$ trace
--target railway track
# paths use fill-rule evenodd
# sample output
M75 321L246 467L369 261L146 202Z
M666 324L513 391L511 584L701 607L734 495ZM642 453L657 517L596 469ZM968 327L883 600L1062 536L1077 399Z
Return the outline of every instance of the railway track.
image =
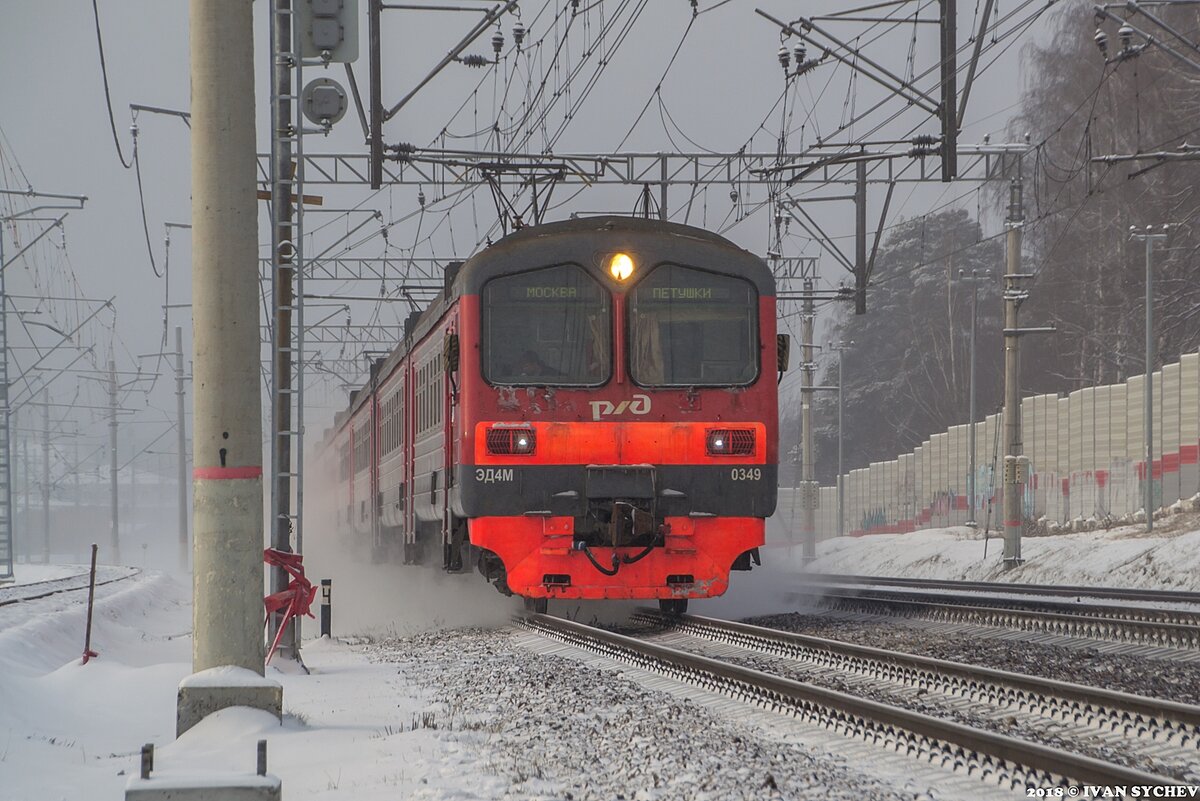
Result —
M805 581L826 584L910 587L921 589L934 589L1017 595L1044 596L1048 598L1061 598L1065 597L1120 600L1153 603L1194 604L1200 610L1200 592L1169 590L1152 590L1129 588L1093 587L1074 585L1042 585L1022 583L993 582L837 574L805 573Z
M879 694L920 709L934 706L965 718L978 719L995 728L1017 727L1037 739L1078 741L1092 753L1113 754L1129 767L1160 766L1180 780L1200 765L1200 707L1045 678L745 624L693 616L671 617L646 610L635 615L634 621L710 642L780 658L791 671L823 682Z
M13 605L71 592L86 591L89 585L89 572L84 572L78 575L25 584L0 587L0 607ZM122 571L118 576L97 577L96 588L133 578L141 573L140 568L112 568L112 570Z
M1144 785L1180 784L1176 780L1108 761L918 712L904 707L851 694L634 637L544 615L526 615L517 619L518 624L547 638L692 685L868 743L1006 789L1065 787L1081 784Z
M1126 604L1070 602L1057 593L1044 598L1017 596L1016 590L1005 595L985 595L974 589L960 591L946 590L930 585L908 585L902 589L864 583L819 582L797 586L789 594L792 600L802 599L815 602L830 610L922 619L951 624L967 624L1015 629L1023 631L1177 649L1200 650L1200 609L1166 608Z

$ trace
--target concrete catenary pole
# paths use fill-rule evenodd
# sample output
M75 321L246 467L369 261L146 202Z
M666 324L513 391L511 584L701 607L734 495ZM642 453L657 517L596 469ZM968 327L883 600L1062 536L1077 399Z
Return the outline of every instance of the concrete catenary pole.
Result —
M814 341L815 304L812 296L815 289L815 280L805 279L802 315L801 415L802 435L801 461L802 513L801 527L802 541L802 561L808 563L816 559L815 494L813 490L814 468L813 451L812 405L814 378Z
M113 564L121 564L119 527L118 450L118 425L117 421L118 391L114 359L108 359L110 417L109 421L110 485L111 531L110 540Z
M49 564L51 547L50 540L50 438L49 399L47 390L42 390L43 423L42 432L42 513L43 535L43 563Z
M1146 530L1150 533L1153 529L1153 514L1155 509L1153 467L1154 456L1153 439L1153 368L1156 356L1153 329L1153 249L1155 244L1166 239L1166 226L1163 226L1164 233L1152 233L1152 226L1146 226L1143 233L1131 226L1131 239L1144 242L1145 251L1145 369L1144 415L1145 449L1145 466L1143 486L1143 501L1146 518Z
M190 0L190 35L192 111L193 341L193 556L194 624L193 668L196 672L219 666L237 666L263 674L263 503L257 254L256 163L252 5L248 0Z
M1023 215L1021 179L1017 178L1011 183L1007 239L1007 253L1004 300L1005 308L1005 396L1004 409L1005 455L1003 505L1004 535L1003 565L1010 568L1021 564L1022 507L1023 493L1018 459L1021 455L1023 446L1020 413L1020 378L1018 309L1026 294L1020 287Z
M182 342L182 329L178 325L175 329L176 359L176 378L177 416L176 420L177 436L178 527L179 549L179 570L186 573L189 563L188 552L188 508L187 449L185 405L185 387L184 356Z

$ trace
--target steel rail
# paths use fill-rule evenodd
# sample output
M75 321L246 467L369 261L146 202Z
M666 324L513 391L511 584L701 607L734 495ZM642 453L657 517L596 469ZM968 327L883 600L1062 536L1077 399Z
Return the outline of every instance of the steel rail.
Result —
M1111 763L926 715L921 713L697 655L547 615L529 614L516 618L516 623L548 638L776 712L786 714L877 745L1010 788L1060 786L1084 784L1177 785L1176 781Z
M1154 746L1166 742L1200 751L1200 706L1071 683L1048 678L912 654L741 623L691 615L669 616L654 610L638 610L633 619L712 641L810 662L844 672L883 677L908 686L931 689L939 693L982 702L991 707L1005 707L1122 734L1149 737Z
M42 591L33 595L22 595L18 597L4 598L0 597L0 607L40 599L67 592L86 591L88 587L88 573L84 573L73 576L69 576L21 585L12 585L0 589L0 594L8 595L10 591L35 588L41 585L79 580L83 581L80 586L70 586ZM132 573L96 582L96 587L103 586L132 578L143 572L138 568L132 568Z
M825 594L874 599L937 603L1003 609L1033 611L1118 620L1200 626L1200 608L1196 610L1096 603L1071 602L1054 598L1045 600L1008 597L990 597L973 594L956 594L937 592L924 592L916 588L892 588L875 585L843 585L829 584L827 589L804 587L794 591L800 594Z
M1095 598L1149 602L1180 603L1192 603L1200 606L1200 592L1110 587L1093 587L1078 585L1047 585L995 582L842 574L804 573L804 580L822 583L910 586L924 588L993 592L1001 594L1019 594Z
M1102 607L1085 607L1075 614L1022 607L977 605L981 598L962 599L960 603L949 597L939 597L937 601L908 598L877 591L838 593L814 587L791 590L791 597L811 597L823 602L828 606L841 611L864 611L893 616L927 619L942 622L984 625L1110 641L1184 649L1200 649L1200 625L1167 621L1081 613L1101 611Z

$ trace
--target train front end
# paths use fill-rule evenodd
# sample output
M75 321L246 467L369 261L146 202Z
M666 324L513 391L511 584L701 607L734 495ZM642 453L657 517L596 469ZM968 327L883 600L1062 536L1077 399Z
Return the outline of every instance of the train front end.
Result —
M764 261L709 233L683 226L618 218L595 218L544 226L509 237L464 265L460 316L461 382L456 513L467 520L469 541L481 570L502 589L528 598L661 599L665 608L682 609L687 599L719 596L728 588L730 569L749 569L764 541L765 519L774 512L777 490L777 348L774 280Z

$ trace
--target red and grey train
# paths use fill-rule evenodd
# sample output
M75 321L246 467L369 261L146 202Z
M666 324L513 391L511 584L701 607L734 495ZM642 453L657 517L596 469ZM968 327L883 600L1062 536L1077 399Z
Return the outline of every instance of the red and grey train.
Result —
M390 355L373 363L368 383L356 391L327 434L323 450L334 527L369 539L378 557L433 563L450 572L477 569L504 593L524 596L528 608L545 610L546 599L659 599L661 608L681 613L688 600L724 594L731 570L749 570L764 542L765 520L776 509L778 452L777 372L786 365L786 338L776 336L775 280L763 260L710 232L671 223L608 216L546 224L517 231L446 272L445 287L428 308L409 317L403 340Z

